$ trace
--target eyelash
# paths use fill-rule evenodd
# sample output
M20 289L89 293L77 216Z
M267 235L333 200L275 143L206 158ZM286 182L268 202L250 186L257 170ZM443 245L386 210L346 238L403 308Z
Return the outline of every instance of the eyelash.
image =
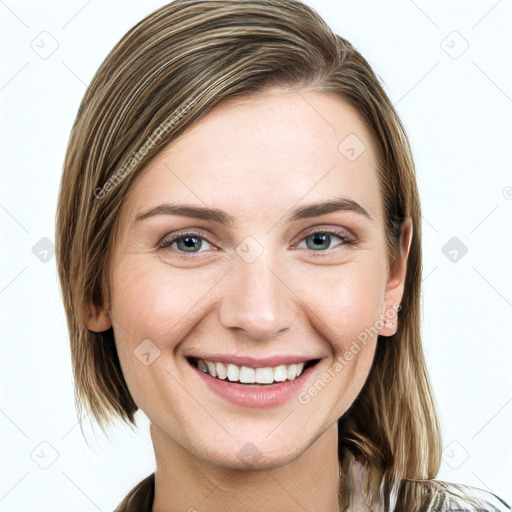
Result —
M339 246L348 245L355 245L357 241L349 236L345 230L339 229L326 229L324 230L315 228L315 230L308 233L299 240L299 243L316 234L334 235L340 238L342 242ZM158 243L157 247L160 249L170 249L170 246L180 239L189 236L196 237L213 245L199 232L192 229L188 229L174 234L169 240L164 239ZM185 258L190 258L197 254L201 254L201 252L195 252L188 253L175 249L171 249L174 254L178 257ZM337 250L336 248L332 249L326 249L319 251L317 251L306 249L315 256L322 256L327 255Z

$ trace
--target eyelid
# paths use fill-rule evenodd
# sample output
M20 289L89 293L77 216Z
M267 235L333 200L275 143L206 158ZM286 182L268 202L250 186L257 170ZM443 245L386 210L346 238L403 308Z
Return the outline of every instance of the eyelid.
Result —
M317 233L324 233L338 236L348 243L355 242L356 238L348 229L338 226L333 226L322 225L318 226L315 226L307 230L299 235L298 242L302 241L305 238Z
M324 226L313 226L306 231L301 233L291 245L291 247L295 247L301 242L310 236L317 233L337 236L344 242L339 245L356 245L357 239L347 228L332 226L328 227ZM185 228L171 234L166 234L157 244L157 248L166 249L168 248L179 239L188 235L197 236L216 248L214 250L218 249L214 243L209 240L209 236L207 236L200 230L193 228ZM206 251L186 253L188 252L172 250L173 253L179 257L191 258ZM336 252L337 248L330 248L319 251L308 250L306 251L320 256L330 254Z
M196 236L201 238L207 241L213 245L210 241L208 236L203 232L194 228L185 228L176 232L166 234L165 236L161 238L157 244L157 247L166 247L173 243L178 239L185 236L190 235Z

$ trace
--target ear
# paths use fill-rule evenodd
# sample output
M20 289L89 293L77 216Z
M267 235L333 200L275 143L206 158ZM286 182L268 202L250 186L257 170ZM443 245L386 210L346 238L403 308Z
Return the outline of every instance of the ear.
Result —
M101 306L102 307L91 305L88 312L87 328L94 332L103 332L108 330L112 325L111 319L105 307Z
M411 217L406 217L402 223L399 253L392 268L390 269L383 299L383 309L381 313L381 318L384 324L378 333L384 336L391 336L396 333L398 326L398 314L399 306L403 296L404 291L408 258L413 235L413 226Z

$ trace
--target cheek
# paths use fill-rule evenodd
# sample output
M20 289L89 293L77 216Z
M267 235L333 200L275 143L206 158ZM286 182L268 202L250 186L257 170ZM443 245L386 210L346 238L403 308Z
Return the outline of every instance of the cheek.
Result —
M303 296L310 312L309 318L317 330L321 332L329 342L334 352L344 352L360 334L371 330L380 318L385 288L385 275L386 269L385 260L374 254L367 253L366 258L360 258L344 265L333 267L327 272L316 269L314 274L307 275L308 279L301 277L302 283L309 283L307 287L303 286Z
M161 390L172 402L178 399L175 389L172 385L173 379L167 372L169 360L165 353L173 350L186 335L194 316L194 305L198 303L200 295L204 295L203 287L184 273L173 271L163 264L143 255L130 255L119 261L112 275L112 312L116 347L124 376L131 395L138 407L149 411L158 400L159 393L148 393L148 390ZM147 365L144 361L144 354L149 354L146 359Z
M120 334L124 345L128 345L131 350L144 339L157 340L161 349L172 348L173 340L177 343L185 332L188 324L199 314L211 287L210 279L207 275L200 278L196 275L192 276L191 271L171 269L165 265L143 256L139 257L135 256L122 262L113 274L113 295L112 308L115 319L122 328ZM162 340L171 345L162 346Z

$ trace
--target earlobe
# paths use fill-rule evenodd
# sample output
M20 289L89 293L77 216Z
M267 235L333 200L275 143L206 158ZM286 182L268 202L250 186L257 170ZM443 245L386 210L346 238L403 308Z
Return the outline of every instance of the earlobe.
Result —
M112 326L111 319L108 313L104 307L99 308L93 307L90 309L89 316L87 322L87 327L90 331L97 332L103 332L107 330Z

